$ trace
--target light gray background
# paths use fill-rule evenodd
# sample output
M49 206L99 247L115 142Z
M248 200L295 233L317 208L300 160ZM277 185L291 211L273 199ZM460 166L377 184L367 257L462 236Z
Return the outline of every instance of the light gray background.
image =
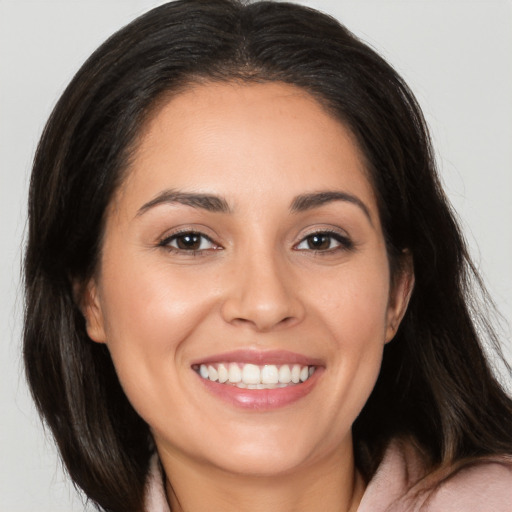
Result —
M512 317L512 1L410 0L406 1L370 0L347 1L317 0L303 3L331 13L382 53L403 75L417 95L431 127L445 187L460 216L474 256L500 309L509 325ZM53 105L80 64L106 37L144 11L163 2L147 0L74 0L48 1L0 0L0 301L1 337L0 352L0 510L7 512L72 512L86 509L61 471L52 443L44 433L28 396L21 368L20 346L22 303L19 275L29 171L36 143ZM504 335L510 345L510 333Z

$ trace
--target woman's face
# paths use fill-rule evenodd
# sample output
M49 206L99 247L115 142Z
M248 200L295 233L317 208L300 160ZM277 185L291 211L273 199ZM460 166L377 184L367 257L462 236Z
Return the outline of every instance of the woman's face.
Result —
M90 338L108 346L121 383L132 405L151 427L161 457L171 464L198 464L240 473L273 475L323 461L347 460L352 450L351 425L366 402L379 372L384 344L392 338L405 308L412 277L404 274L391 291L388 259L374 194L364 168L364 160L349 131L329 114L310 96L296 87L277 83L247 85L226 83L195 86L171 99L151 119L143 133L126 179L109 208L100 268L88 287L85 311Z

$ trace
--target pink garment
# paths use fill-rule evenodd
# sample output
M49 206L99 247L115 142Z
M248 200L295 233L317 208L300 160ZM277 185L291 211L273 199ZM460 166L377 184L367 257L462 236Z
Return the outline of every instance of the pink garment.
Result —
M373 478L368 485L357 512L512 512L512 459L503 459L503 462L484 462L462 470L442 484L431 493L418 493L419 487L414 485L422 478L423 470L421 460L413 448L398 442L393 442L387 450L382 462ZM155 455L151 462L146 498L145 512L171 512L166 498L162 475L158 459Z

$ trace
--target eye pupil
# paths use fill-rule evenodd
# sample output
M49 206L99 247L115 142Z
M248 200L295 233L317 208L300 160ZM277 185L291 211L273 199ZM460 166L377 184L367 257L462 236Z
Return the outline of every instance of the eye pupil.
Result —
M314 250L329 249L330 247L330 236L323 234L315 234L308 237L308 245L310 249Z
M186 234L177 237L176 242L178 248L185 250L195 250L199 249L201 242L201 237L197 234L190 233Z

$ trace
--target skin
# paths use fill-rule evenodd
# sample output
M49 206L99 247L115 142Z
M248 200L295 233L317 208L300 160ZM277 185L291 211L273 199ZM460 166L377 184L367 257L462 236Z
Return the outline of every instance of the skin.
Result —
M136 410L150 425L167 477L167 491L172 510L300 511L304 510L343 511L356 509L365 488L354 466L351 426L366 401L378 376L384 345L393 337L406 308L413 281L410 264L391 290L388 259L374 193L366 174L363 157L349 131L328 113L308 94L292 86L278 83L252 84L221 83L194 86L170 99L155 113L145 127L126 179L109 208L100 268L87 287L84 310L91 339L108 345L123 388ZM235 349L286 350L320 361L318 377L310 392L292 404L263 411L240 408L211 394L191 366L193 362ZM155 198L169 190L220 196L231 211L214 211L178 202L154 202ZM290 209L296 197L323 191L341 192L357 199L326 201L298 212ZM204 234L195 250L179 249L185 230ZM313 233L326 233L318 250L311 243ZM171 238L179 230L182 238Z

